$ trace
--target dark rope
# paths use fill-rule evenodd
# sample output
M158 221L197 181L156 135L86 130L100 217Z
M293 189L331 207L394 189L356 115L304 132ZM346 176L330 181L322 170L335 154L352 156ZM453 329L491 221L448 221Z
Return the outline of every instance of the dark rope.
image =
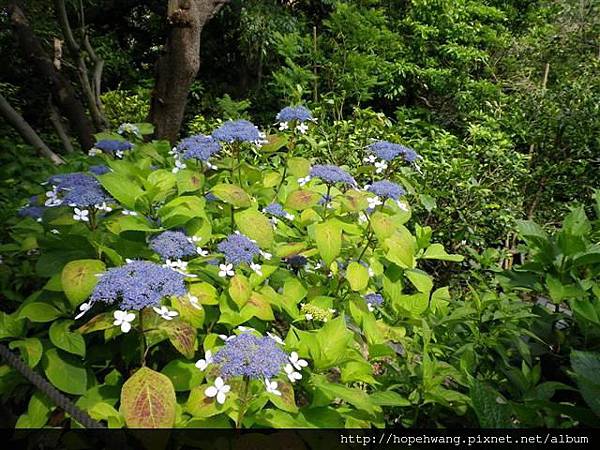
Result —
M70 415L78 422L86 428L106 428L103 424L93 419L84 411L78 408L71 400L61 393L53 386L41 376L35 372L5 346L0 343L0 356L11 366L49 398L53 401L55 405L62 409Z

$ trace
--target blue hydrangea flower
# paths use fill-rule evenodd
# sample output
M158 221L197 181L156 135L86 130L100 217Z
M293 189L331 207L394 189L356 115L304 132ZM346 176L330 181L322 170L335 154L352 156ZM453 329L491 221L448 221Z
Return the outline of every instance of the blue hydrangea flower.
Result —
M369 309L373 308L374 307L379 307L383 304L384 300L382 296L382 295L375 293L369 293L364 296L364 299L367 304L370 308Z
M229 121L224 123L212 133L212 137L217 140L230 143L235 142L245 142L256 143L260 141L261 137L258 128L250 122L246 120L237 120L235 121Z
M234 265L235 266L245 263L249 265L253 262L254 257L260 255L260 249L255 243L246 236L242 234L235 233L230 235L225 239L219 243L217 247L219 251L224 254L226 262Z
M276 217L286 217L287 213L284 210L281 204L277 203L274 202L265 207L263 210L266 213Z
M204 197L205 197L206 201L211 202L217 201L219 200L217 196L216 196L211 192L207 192L209 193L206 193Z
M94 165L89 167L89 172L95 175L102 175L107 173L110 172L110 168L105 165Z
M399 185L390 181L386 180L377 181L370 185L367 190L372 193L380 197L385 198L389 198L394 200L398 200L401 196L405 194L404 189Z
M48 182L55 187L56 195L62 194L62 198L55 206L62 204L85 208L106 203L115 202L104 190L98 181L92 175L78 172L73 173L61 174L51 176Z
M184 296L186 292L183 275L175 271L147 261L134 260L123 266L115 268L111 268L101 276L90 297L91 304L99 301L109 304L118 304L120 310L140 310L147 307L158 306L163 298L169 296Z
M104 139L97 142L94 147L100 150L105 153L121 157L123 152L131 150L133 146L130 142L117 140Z
M193 244L186 234L181 231L166 231L150 239L149 247L164 259L181 259L187 256L197 255L197 250L196 245Z
M225 346L218 351L213 358L213 363L219 366L220 375L225 379L238 376L242 376L260 380L269 379L278 375L282 369L288 362L288 356L278 346L275 340L268 337L259 337L249 333L243 333L226 342Z
M311 178L319 178L328 184L341 183L354 185L357 183L352 176L345 171L339 167L334 165L314 165L311 169L309 174Z
M195 135L182 140L177 147L177 151L181 154L184 160L195 159L204 162L208 161L210 157L219 152L221 148L219 142L210 136L200 135Z
M299 122L312 121L313 117L310 110L303 106L297 106L293 107L289 106L282 109L276 116L277 122L289 122L294 120Z
M418 156L415 151L402 145L382 140L383 141L378 141L368 146L368 149L379 158L386 161L390 161L401 155L402 155L407 162L414 162Z
M35 206L28 205L18 210L18 215L21 217L29 217L37 220L38 219L42 218L43 214L46 209L45 207L41 206Z

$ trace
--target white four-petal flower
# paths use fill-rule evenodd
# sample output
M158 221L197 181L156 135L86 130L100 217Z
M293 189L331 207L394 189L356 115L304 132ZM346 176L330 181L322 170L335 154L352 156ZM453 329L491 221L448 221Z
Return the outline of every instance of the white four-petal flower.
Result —
M296 126L296 130L300 132L301 134L305 134L308 129L308 125L306 125L303 121Z
M280 391L277 389L278 385L279 384L275 381L271 381L267 378L265 377L264 381L266 386L266 390L267 392L275 395L280 396L282 395Z
M289 356L289 360L292 365L296 370L300 370L303 368L308 366L308 362L307 361L303 359L299 359L299 356L297 352L293 351Z
M174 310L170 310L165 306L161 306L160 308L157 307L153 307L153 310L164 319L167 320L171 320L180 314L176 311Z
M284 368L284 370L286 373L290 382L294 383L296 381L302 379L302 375L298 372L295 371L293 366L291 364L287 364Z
M215 378L214 386L208 387L205 391L205 395L208 397L216 397L217 403L224 404L226 399L226 395L231 389L229 385L225 384L224 380L220 377Z
M257 275L261 276L263 275L262 271L262 267L260 264L256 263L252 263L251 262L250 267Z
M135 318L135 314L130 312L118 310L113 312L114 319L113 326L120 326L122 333L128 333L131 329L131 323Z
M218 276L221 277L225 277L229 276L231 277L235 275L235 273L233 269L233 264L220 264L219 267L220 271L218 272Z
M206 350L205 357L202 359L198 360L195 364L196 367L202 371L204 371L208 366L210 364L213 362L212 353L209 349L207 352Z
M89 210L85 209L74 208L74 212L73 217L74 220L79 221L89 222Z

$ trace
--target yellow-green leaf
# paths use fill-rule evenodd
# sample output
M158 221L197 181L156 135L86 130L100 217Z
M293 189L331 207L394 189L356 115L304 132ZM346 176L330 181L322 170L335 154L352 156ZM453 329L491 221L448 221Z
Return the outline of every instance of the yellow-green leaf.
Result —
M243 208L251 206L251 199L249 195L240 187L236 185L228 184L217 184L212 188L211 192L217 197L221 200L238 208Z
M361 264L357 262L353 262L348 265L346 273L346 277L349 283L352 290L356 291L360 291L366 288L369 280L369 276L367 268Z
M164 375L143 366L130 378L124 383L121 394L121 411L129 428L170 428L174 426L176 415L176 400L174 387L170 379Z
M315 225L315 240L320 254L328 267L341 252L342 240L342 230L338 223L330 219L329 221Z
M99 260L86 259L73 261L66 264L62 271L61 278L61 283L65 294L72 306L76 306L89 297L98 281L98 275L102 273L106 270L105 264Z
M267 217L256 209L246 209L235 214L235 222L237 225L240 232L252 239L256 240L258 245L263 248L269 248L272 246L274 238L273 229L271 224Z
M296 190L298 191L291 192L288 196L285 203L285 207L296 210L304 210L310 208L318 203L322 196L322 195L316 192L308 190Z

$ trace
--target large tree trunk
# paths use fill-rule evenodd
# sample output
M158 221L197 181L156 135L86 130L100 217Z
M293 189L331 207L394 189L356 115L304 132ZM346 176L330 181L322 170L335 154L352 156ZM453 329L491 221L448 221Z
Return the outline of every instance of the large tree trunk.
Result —
M0 116L4 117L7 122L20 134L24 141L31 145L42 155L50 159L55 164L61 164L65 162L61 157L56 154L48 147L31 127L23 118L8 102L0 93Z
M69 80L60 72L55 67L52 60L44 50L39 40L34 34L21 8L15 2L8 5L12 28L26 57L41 76L47 83L55 103L69 123L84 151L94 146L93 130L93 125Z
M183 118L189 89L198 72L200 64L200 37L202 29L207 21L216 13L227 0L169 0L168 6L167 19L171 27L162 55L158 59L156 67L156 79L151 101L150 120L155 126L155 137L168 140L172 143L176 142Z

